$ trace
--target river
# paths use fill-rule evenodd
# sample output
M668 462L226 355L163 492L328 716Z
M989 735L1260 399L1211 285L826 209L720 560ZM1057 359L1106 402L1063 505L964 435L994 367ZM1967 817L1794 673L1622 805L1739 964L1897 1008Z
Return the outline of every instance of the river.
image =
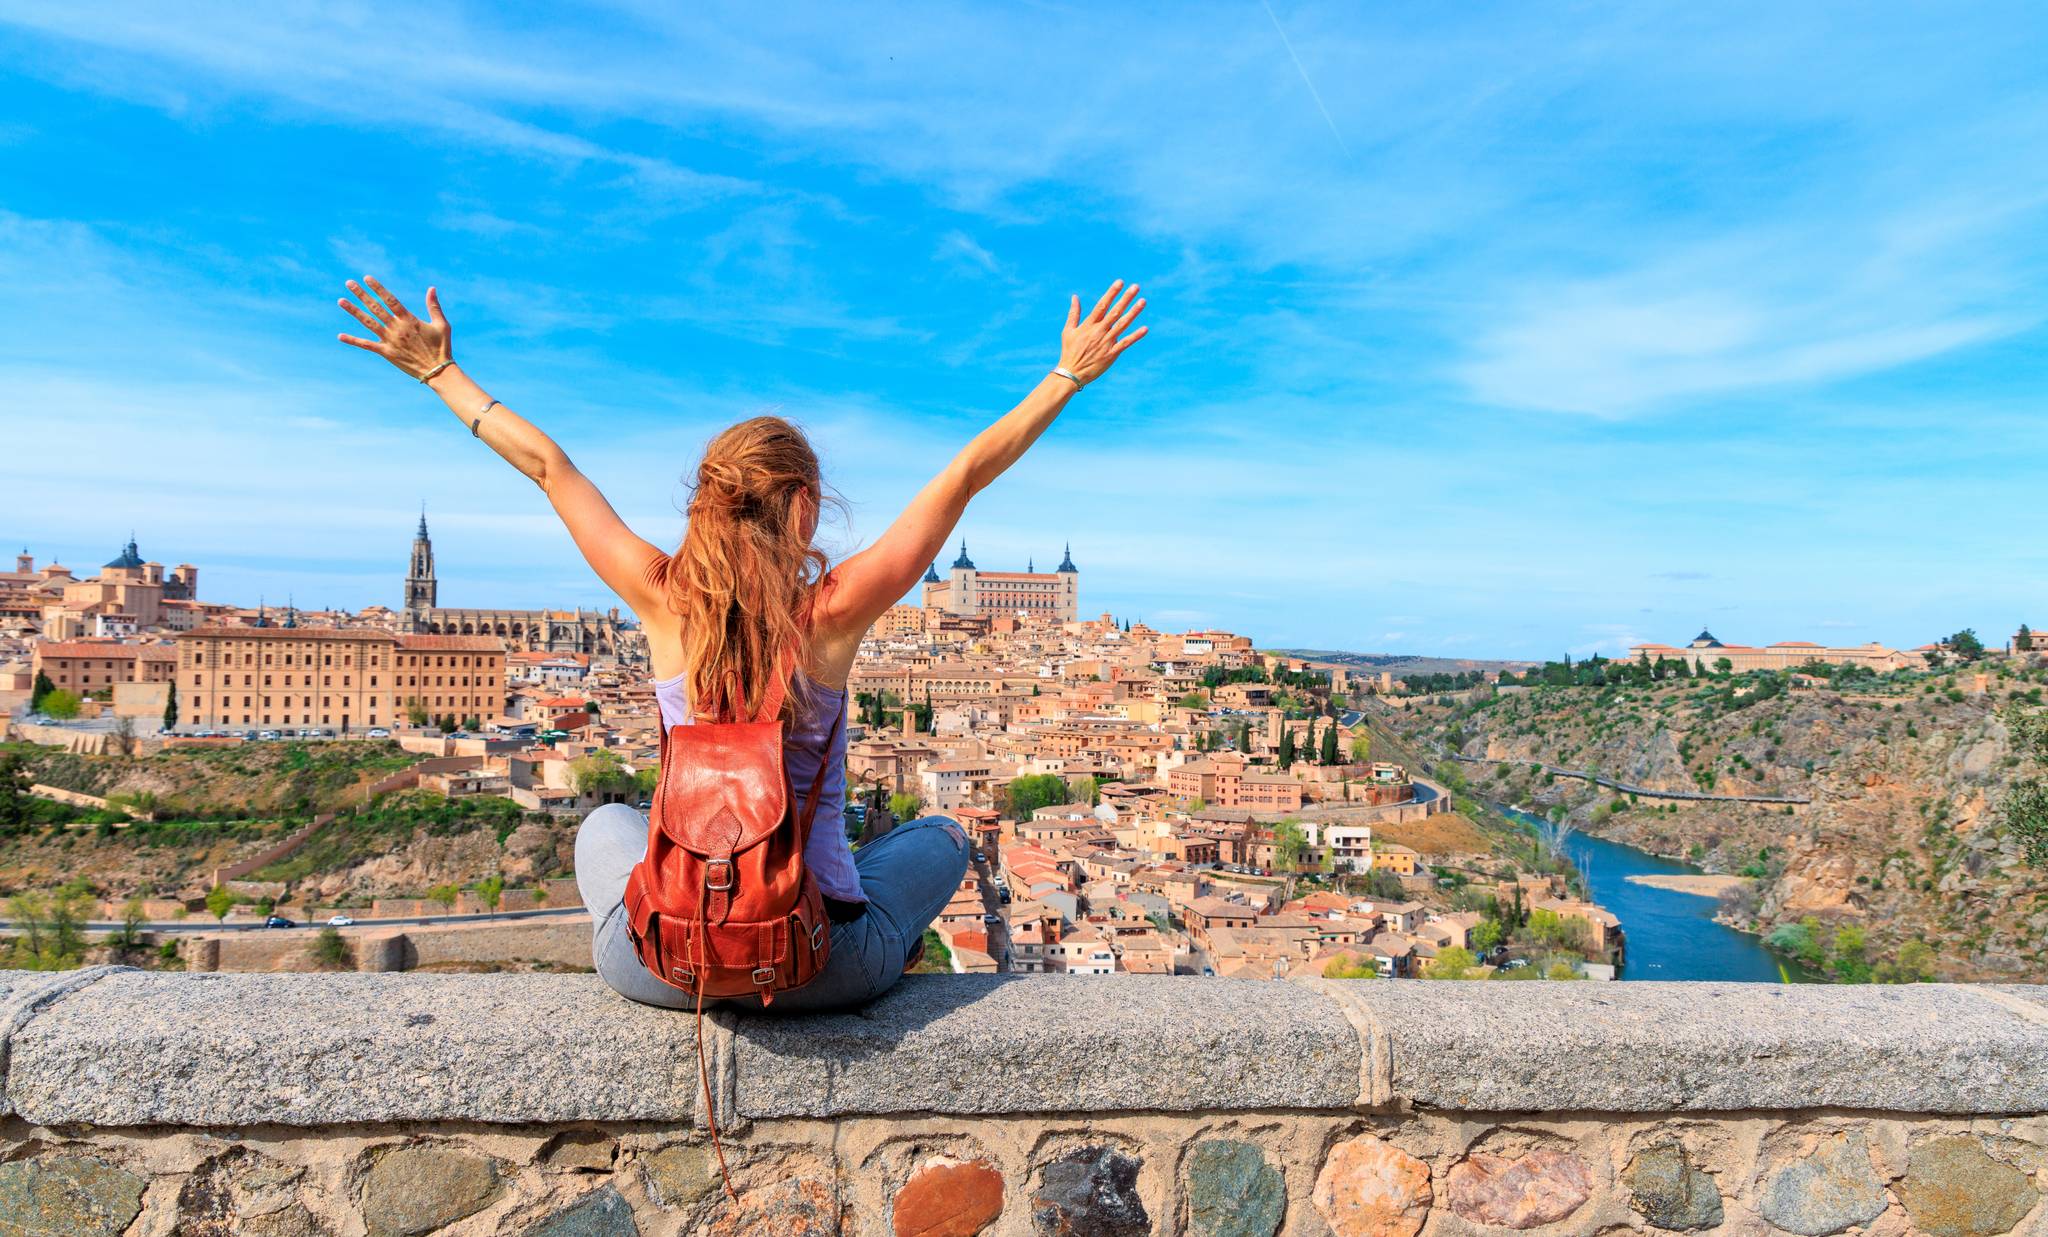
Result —
M1704 980L1782 982L1779 960L1756 937L1714 922L1716 899L1652 888L1625 880L1628 875L1696 873L1700 868L1574 831L1564 848L1586 878L1591 899L1619 917L1626 941L1625 963L1618 978L1625 980ZM1546 830L1550 824L1536 816L1503 807L1504 812Z

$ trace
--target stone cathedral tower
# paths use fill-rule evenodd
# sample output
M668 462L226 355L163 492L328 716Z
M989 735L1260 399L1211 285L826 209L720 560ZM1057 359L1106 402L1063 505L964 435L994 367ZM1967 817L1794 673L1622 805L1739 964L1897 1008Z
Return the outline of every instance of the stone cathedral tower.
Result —
M405 583L404 611L410 616L424 617L424 612L437 606L437 591L432 547L423 508L411 554L410 563Z

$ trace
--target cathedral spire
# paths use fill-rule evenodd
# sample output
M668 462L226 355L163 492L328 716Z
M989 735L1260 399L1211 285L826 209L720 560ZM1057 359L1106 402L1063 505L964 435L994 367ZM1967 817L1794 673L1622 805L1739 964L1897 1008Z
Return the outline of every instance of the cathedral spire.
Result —
M1062 561L1056 570L1063 573L1077 573L1078 569L1072 561L1070 543L1066 543Z
M959 555L952 565L953 570L974 570L975 566L972 560L968 557L967 548L963 537L961 541Z

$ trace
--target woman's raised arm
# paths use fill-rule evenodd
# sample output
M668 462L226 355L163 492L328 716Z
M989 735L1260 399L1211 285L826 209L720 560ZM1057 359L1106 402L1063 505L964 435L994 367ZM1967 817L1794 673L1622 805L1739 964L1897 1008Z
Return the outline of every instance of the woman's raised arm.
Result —
M838 632L858 635L910 590L945 545L969 501L1019 459L1054 420L1077 391L1107 371L1119 356L1148 332L1148 327L1129 328L1145 306L1134 283L1127 288L1116 280L1084 318L1078 297L1073 297L1062 336L1061 362L1012 410L980 433L914 498L876 543L840 564L832 573L830 589L821 596L823 621Z
M343 298L339 305L371 332L371 339L342 334L339 341L378 354L409 376L428 383L463 425L543 490L583 555L600 578L643 620L662 604L655 571L666 555L630 530L597 488L546 433L487 395L452 359L452 329L441 309L436 288L426 289L427 320L416 317L376 279L365 276L368 291L352 279L345 285L362 303Z

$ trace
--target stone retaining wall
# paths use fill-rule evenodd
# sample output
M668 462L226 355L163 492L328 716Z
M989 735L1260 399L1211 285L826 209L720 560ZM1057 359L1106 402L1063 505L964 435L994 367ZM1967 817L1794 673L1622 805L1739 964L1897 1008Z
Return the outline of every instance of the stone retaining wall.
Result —
M0 973L0 1028L5 1028L0 1233L392 1235L828 1234L1405 1235L1693 1233L2038 1234L2048 1229L2048 993L2017 987L1818 988L1713 984L1469 985L1374 981L1286 983L1157 977L913 976L858 1014L785 1019L707 1015L702 1048L739 1199L725 1199L704 1127L693 1019L622 1002L589 976L159 975L105 968L66 976Z

